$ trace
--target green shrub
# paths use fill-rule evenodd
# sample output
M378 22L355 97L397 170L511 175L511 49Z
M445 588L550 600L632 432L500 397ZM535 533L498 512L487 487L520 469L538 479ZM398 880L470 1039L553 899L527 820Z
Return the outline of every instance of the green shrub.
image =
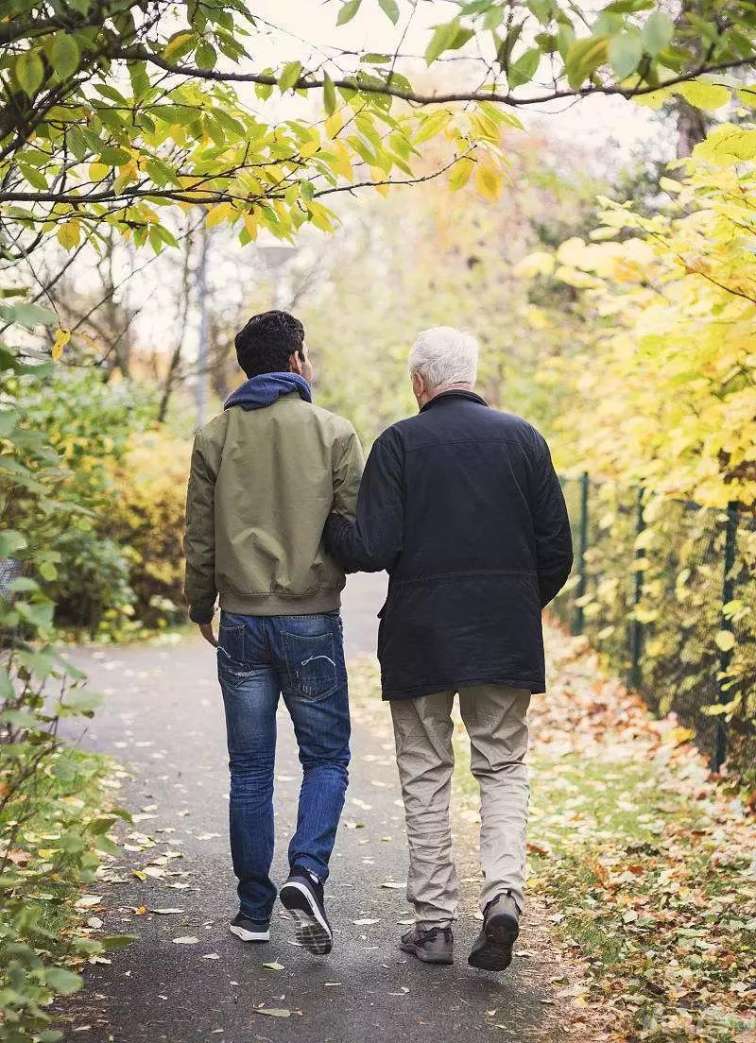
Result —
M0 1038L11 1043L51 1043L62 1035L48 1028L47 1007L55 996L79 989L82 980L70 967L98 952L109 940L95 941L76 933L74 901L81 885L92 881L101 851L117 851L107 834L120 812L104 813L107 803L102 782L108 765L104 758L64 748L58 738L58 725L62 717L92 714L97 699L84 689L84 677L58 656L52 647L54 604L42 586L58 582L64 560L60 539L79 530L78 522L90 513L69 496L77 479L68 454L53 446L46 432L29 424L29 400L35 388L52 379L50 367L27 367L0 344L0 558L22 563L0 592ZM25 306L29 323L49 320L42 309ZM0 318L13 323L16 308L0 304Z

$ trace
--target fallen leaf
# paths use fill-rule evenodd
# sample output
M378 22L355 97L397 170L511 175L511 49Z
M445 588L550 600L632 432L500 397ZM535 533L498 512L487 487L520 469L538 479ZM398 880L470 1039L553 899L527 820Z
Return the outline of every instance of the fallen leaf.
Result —
M184 910L180 908L173 908L169 907L159 908L154 908L150 907L149 910L150 913L161 915L178 914L183 913Z
M75 907L81 909L89 908L99 904L102 900L102 897L97 895L85 894L80 897L75 903Z
M192 936L183 936L176 938L172 939L174 944L182 944L191 945L199 943L199 938Z
M220 958L219 954L215 953L207 953L209 954L204 954L202 958L204 959L213 960L220 959Z
M275 1008L258 1008L253 1011L258 1014L264 1015L277 1018L287 1018L291 1017L293 1012L287 1009Z
M380 887L385 889L400 890L404 890L406 887L406 883L393 882L388 881L381 883Z
M363 918L352 921L354 925L359 926L365 926L378 924L380 921L380 919Z
M284 965L276 961L262 963L262 967L274 971L280 971L284 970Z

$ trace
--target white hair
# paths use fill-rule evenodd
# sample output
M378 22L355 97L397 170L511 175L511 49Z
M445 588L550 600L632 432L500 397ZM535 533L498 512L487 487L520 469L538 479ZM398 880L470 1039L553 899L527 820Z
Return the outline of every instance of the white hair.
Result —
M479 347L475 337L451 327L439 326L420 332L410 352L409 363L410 374L419 374L424 380L429 390L448 384L474 384L476 379Z

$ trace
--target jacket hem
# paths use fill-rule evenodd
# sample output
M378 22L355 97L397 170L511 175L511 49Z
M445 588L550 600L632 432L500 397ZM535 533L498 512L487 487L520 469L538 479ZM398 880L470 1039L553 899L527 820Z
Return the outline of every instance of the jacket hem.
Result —
M260 616L289 615L304 615L338 611L341 605L340 589L335 588L302 595L276 593L257 595L220 594L220 608L226 611L243 615Z
M446 691L453 691L458 692L460 689L479 685L498 685L529 690L533 694L543 694L545 690L545 683L543 679L529 679L492 676L487 676L428 684L424 684L398 689L394 689L382 684L382 699L386 701L411 699Z

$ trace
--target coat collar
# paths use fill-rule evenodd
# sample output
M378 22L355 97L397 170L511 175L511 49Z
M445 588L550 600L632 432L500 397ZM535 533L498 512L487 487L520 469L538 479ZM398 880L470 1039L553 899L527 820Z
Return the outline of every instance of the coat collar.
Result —
M484 398L474 392L457 389L453 389L443 392L433 398L420 409L420 414L436 405L441 403L446 400L461 398L466 399L487 407L488 405Z

